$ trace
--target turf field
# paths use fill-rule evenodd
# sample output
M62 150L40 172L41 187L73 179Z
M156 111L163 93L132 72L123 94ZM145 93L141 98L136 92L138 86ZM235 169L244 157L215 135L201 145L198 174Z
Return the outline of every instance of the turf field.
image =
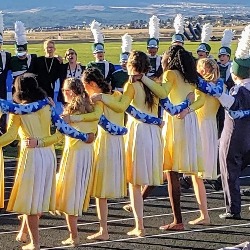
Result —
M59 56L64 56L66 49L71 48L75 49L78 54L78 61L85 65L89 62L93 60L92 47L92 43L82 43L64 43L56 44L56 54L61 55ZM110 61L114 64L119 64L119 56L121 52L121 42L105 42L106 60ZM28 47L29 53L33 53L39 55L44 55L43 48L43 44L41 43L39 44L29 44ZM219 48L221 47L221 41L212 41L208 44L212 47L211 54L214 58L217 58ZM196 51L200 42L192 42L186 41L185 46L186 50L191 51L196 58ZM132 46L133 49L136 50L146 51L146 39L145 42L134 42ZM170 47L170 42L161 42L160 45L158 54L161 54ZM14 45L4 45L3 48L9 51L14 54ZM234 55L235 50L237 46L237 41L233 41L231 46L232 50L232 55Z

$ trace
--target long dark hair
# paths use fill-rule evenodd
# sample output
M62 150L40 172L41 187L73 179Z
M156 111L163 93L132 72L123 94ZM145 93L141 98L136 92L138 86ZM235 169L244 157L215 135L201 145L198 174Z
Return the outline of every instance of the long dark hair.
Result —
M38 83L34 74L30 73L24 73L24 74L17 77L16 77L14 85L15 91L13 95L13 100L17 103L21 103L24 101L27 103L29 103L44 99L47 95L45 91L41 88L38 85Z
M185 50L182 46L178 45L174 45L169 48L169 51L166 51L163 55L162 62L162 66L164 71L169 70L178 70L181 74L183 77L185 82L189 82L188 83L197 85L198 81L198 74L196 70L195 60L194 59L191 53Z
M84 70L82 77L82 81L85 83L89 83L92 81L96 83L98 87L102 90L102 93L111 93L111 85L106 82L104 77L102 73L98 68L94 67L91 67Z
M129 56L127 64L128 65L130 64L136 72L143 73L148 73L150 69L150 62L148 57L144 52L138 51L132 51ZM143 87L145 92L145 105L146 103L151 110L154 104L154 95L152 91L144 84L143 83Z
M72 101L65 106L64 113L71 114L78 112L82 113L82 114L91 112L94 110L93 106L90 102L89 96L88 95L80 79L72 78L66 78L64 82L64 86L66 84L68 89L72 91L75 95L72 99Z

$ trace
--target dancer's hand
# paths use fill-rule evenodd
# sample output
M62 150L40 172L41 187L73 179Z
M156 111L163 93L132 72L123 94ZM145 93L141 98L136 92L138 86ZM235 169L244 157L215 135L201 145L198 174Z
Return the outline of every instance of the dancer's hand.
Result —
M189 109L184 109L184 110L175 116L179 119L184 119L187 114L189 113Z
M143 74L139 74L135 75L130 75L129 78L129 82L133 83L141 80L143 76Z
M192 104L195 100L195 96L194 92L190 92L186 97L190 102Z
M95 139L95 134L93 133L88 133L88 138L86 142L84 143L92 143Z
M100 93L96 93L94 94L90 97L90 98L93 103L97 102L98 101L102 101L102 94Z
M46 98L48 99L48 103L52 106L55 107L55 103L51 97Z
M25 146L28 148L33 148L37 147L38 143L38 140L35 138L26 138L28 139L24 140Z
M165 121L161 121L163 122L159 125L157 125L161 128L163 128L165 124Z
M68 114L62 114L60 117L68 124L71 122L70 117L70 115Z

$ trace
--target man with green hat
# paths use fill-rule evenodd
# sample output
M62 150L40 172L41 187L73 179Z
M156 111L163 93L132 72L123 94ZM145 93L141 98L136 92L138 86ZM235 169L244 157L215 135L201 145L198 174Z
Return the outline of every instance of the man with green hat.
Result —
M225 118L225 122L220 141L219 155L222 183L226 208L226 212L218 216L222 219L241 219L241 209L240 176L241 171L250 163L250 139L249 135L250 127L250 116L239 119L233 119L226 111ZM232 78L236 84L230 91L230 95L224 93L218 98L222 105L228 110L236 111L241 110L245 111L250 109L250 25L245 27L243 32L236 51L232 66Z
M184 19L182 15L181 14L177 14L174 20L174 23L175 33L172 37L172 40L171 45L177 45L184 46L184 38L185 40L183 33L184 35Z
M28 54L28 43L26 39L26 31L24 25L21 21L17 21L15 24L15 38L16 42L15 46L16 48L16 55L11 57L11 61L10 66L12 73L12 74L14 81L16 77L25 73L26 72L33 72L35 61L37 57L35 54Z
M230 59L231 55L231 51L230 47L232 39L233 39L234 33L233 31L229 29L225 29L223 35L223 37L221 43L222 46L219 50L218 57L219 59L218 64L220 72L220 76L224 81L224 83L227 89L227 94L234 85L234 82L231 75L231 68L232 62ZM225 112L223 107L221 106L218 111L217 116L218 133L220 138L224 123Z
M129 75L128 77L127 67L127 63L129 55L132 49L132 37L126 33L126 34L122 36L122 44L121 49L122 47L122 52L120 55L120 64L121 68L116 70L112 75L111 86L112 84L112 89L115 89L121 92L123 92L123 88L124 84L128 81Z
M10 65L11 54L8 52L4 50L2 50L3 40L3 15L0 11L0 98L6 100L7 98L7 88L6 84L7 76ZM0 134L6 132L6 115L2 115L2 116L0 119Z
M211 50L211 46L208 43L212 34L212 25L208 24L206 24L202 27L201 42L198 47L197 50L198 59L210 57L209 56Z
M105 80L109 83L111 83L112 74L115 70L115 68L113 64L112 63L105 60L105 56L104 41L103 35L100 28L100 23L94 20L91 24L91 30L95 41L92 47L93 54L95 58L95 61L92 61L87 64L86 68L92 67L96 67L101 71L104 76Z
M151 68L147 75L148 77L153 78L158 78L162 75L163 71L161 64L161 56L157 55L157 54L159 47L159 18L158 20L157 16L154 15L150 18L149 25L149 33L150 37L147 41L147 49L148 55L150 62Z

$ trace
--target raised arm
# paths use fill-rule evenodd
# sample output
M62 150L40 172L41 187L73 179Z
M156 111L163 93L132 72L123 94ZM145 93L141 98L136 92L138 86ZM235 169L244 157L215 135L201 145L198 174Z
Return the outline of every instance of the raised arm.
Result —
M219 78L216 83L215 85L210 83L199 77L199 81L197 87L199 90L206 94L210 95L214 97L220 97L222 95L224 88L224 83L223 79Z
M99 120L101 116L103 113L103 103L100 101L99 101L95 103L94 112L89 113L85 114L74 115L70 115L70 119L69 122L73 122L73 123L85 121L83 122L90 122Z
M163 77L162 84L159 84L149 79L148 77L144 76L143 76L141 80L155 95L161 99L165 99L167 97L171 90L176 80L176 76L174 72L169 70L163 73Z
M135 92L133 85L131 83L127 82L124 88L124 92L119 101L112 96L113 95L106 94L102 94L102 102L108 107L118 113L126 112L124 111L126 110L133 99Z

